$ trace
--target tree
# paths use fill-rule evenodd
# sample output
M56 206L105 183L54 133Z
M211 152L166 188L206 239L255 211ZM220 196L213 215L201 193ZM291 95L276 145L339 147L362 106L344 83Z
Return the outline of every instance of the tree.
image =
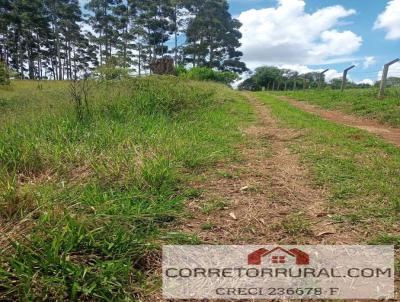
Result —
M244 63L240 62L241 53L237 49L240 45L241 34L239 30L241 26L240 22L232 18L229 12L229 6L227 0L205 0L189 7L195 16L189 23L186 34L188 44L185 48L185 55L191 57L188 61L195 66L205 66L211 68L216 68L222 70L229 70L237 72L242 72L247 70Z
M115 0L91 0L86 4L85 8L89 10L88 22L92 27L94 31L97 35L96 37L92 36L92 42L96 43L98 47L100 61L100 65L103 65L104 59L109 59L112 54L113 41L114 43L116 39L116 32L113 28L113 20L114 22L113 9L115 8L116 2Z
M284 71L276 67L270 67L266 66L264 67L260 67L255 70L255 74L253 75L254 81L259 87L271 87L275 83L282 83L284 79L283 77Z
M59 80L73 79L93 70L111 60L119 67L129 70L136 70L140 74L149 70L151 62L172 53L176 66L191 63L195 66L204 67L226 71L241 72L247 69L240 60L242 53L237 50L240 45L240 23L231 17L227 0L207 0L203 1L183 0L89 0L86 5L87 14L83 17L78 0L0 0L0 57L9 68L17 72L20 78L42 78ZM91 26L87 31L82 30L83 21ZM168 45L172 39L173 47Z

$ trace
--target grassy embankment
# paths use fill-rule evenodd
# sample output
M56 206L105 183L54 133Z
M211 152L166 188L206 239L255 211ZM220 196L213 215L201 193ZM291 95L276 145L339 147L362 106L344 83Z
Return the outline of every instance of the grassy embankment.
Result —
M306 101L310 103L326 109L334 109L342 111L349 114L353 114L370 118L375 119L381 123L390 125L396 127L400 127L400 89L387 89L387 96L383 99L377 99L378 91L375 87L369 89L349 89L342 92L339 90L332 90L328 89L324 90L304 90L281 92L276 93L279 95L285 95L301 101Z
M64 82L43 82L43 90L38 90L36 81L13 82L11 87L0 87L0 300L120 300L129 301L150 288L146 279L152 252L159 250L162 243L196 243L197 239L184 234L169 231L177 219L184 214L183 203L196 193L187 184L187 180L200 169L208 169L218 160L233 158L233 146L243 138L239 128L251 115L251 109L237 94L221 85L186 81L175 78L150 77L113 83L93 84L89 98L90 112L82 121L78 121L68 94L68 84Z
M363 131L326 121L314 115L302 111L266 93L255 94L270 108L272 113L280 122L282 126L301 130L303 134L300 138L291 142L291 147L312 167L315 176L314 181L316 185L328 187L330 194L330 203L328 207L329 216L332 222L340 225L351 234L353 229L358 235L357 241L378 244L393 244L400 248L400 154L400 149L378 138Z

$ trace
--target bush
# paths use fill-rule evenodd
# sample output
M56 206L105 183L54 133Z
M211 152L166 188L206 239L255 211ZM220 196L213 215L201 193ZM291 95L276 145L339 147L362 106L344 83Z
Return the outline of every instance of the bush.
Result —
M211 103L211 98L215 91L210 86L208 90L201 89L197 83L190 83L174 76L152 76L150 77L128 80L127 83L122 82L121 84L130 87L132 87L133 93L130 106L141 114L160 114L168 116L173 116L178 114L183 111L189 111L199 107L204 107Z
M111 58L103 65L97 68L94 74L95 77L101 80L120 80L129 77L129 70L125 68L118 67L115 58Z
M176 73L178 76L182 76L186 74L187 73L187 69L183 66L185 65L179 65L174 69L176 69Z
M7 66L5 62L1 60L0 61L0 85L9 85L10 83L9 75L9 71Z
M224 72L220 71L216 71L210 68L204 67L195 67L183 74L184 77L192 80L205 81L212 81L227 84L227 85L238 79L238 75L236 73L225 71Z

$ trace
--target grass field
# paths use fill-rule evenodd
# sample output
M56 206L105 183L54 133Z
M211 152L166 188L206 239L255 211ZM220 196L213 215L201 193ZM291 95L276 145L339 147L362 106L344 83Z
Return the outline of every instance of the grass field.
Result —
M371 88L369 89L348 89L343 92L339 90L333 90L329 89L323 90L304 90L281 92L274 92L279 95L286 95L295 99L308 102L326 109L336 109L348 113L375 119L382 123L397 127L400 127L400 89L387 89L385 99L377 99L378 92L378 88Z
M153 255L163 243L194 243L199 241L194 237L168 230L184 212L182 203L196 193L187 185L187 180L199 171L211 168L216 161L234 156L233 146L243 138L239 129L251 116L251 107L238 95L222 85L184 81L177 78L148 77L120 82L92 83L89 95L89 109L82 120L77 120L66 82L44 82L41 90L35 81L12 82L11 87L0 87L0 227L2 235L0 243L0 300L72 300L131 301L151 289L145 278Z
M210 242L219 243L231 236L238 242L261 244L268 242L325 243L325 237L314 233L314 229L321 221L336 226L327 241L334 244L392 244L400 248L400 149L366 132L327 121L298 109L268 93L254 93L255 98L246 96L219 84L189 81L174 77L147 77L113 82L89 82L88 105L79 117L71 100L69 82L43 82L41 89L34 81L16 81L9 87L0 87L0 286L0 301L149 301L160 292L160 276L154 273L160 260L160 249L163 244L200 244L205 237ZM344 110L378 119L389 115L396 124L397 98L386 98L387 105L381 105L371 97L364 102L371 112L357 111L357 104L363 103L361 93L371 93L366 90L345 92L352 101L347 101L335 91L294 92L292 96L297 98L314 96L317 105ZM303 213L313 206L314 199L300 197L317 196L315 192L321 192L319 213ZM318 95L333 98L337 101L324 102ZM185 221L193 222L192 229L182 227ZM260 223L255 216L273 224Z
M400 248L400 237L398 232L400 227L400 149L361 130L339 125L322 119L314 115L302 111L266 93L255 94L270 108L272 113L280 122L281 126L302 131L302 135L297 139L289 143L294 152L300 154L302 158L313 171L315 185L326 187L330 193L330 202L327 206L331 221L340 225L347 230L349 235L355 231L358 235L359 242L378 244L393 244Z

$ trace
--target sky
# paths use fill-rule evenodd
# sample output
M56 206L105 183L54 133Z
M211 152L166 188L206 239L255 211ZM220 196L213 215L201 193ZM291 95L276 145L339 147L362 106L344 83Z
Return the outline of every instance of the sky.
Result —
M241 31L243 35L241 50L244 54L243 59L249 68L253 69L259 66L271 65L294 69L302 73L329 68L327 75L327 80L341 76L343 70L352 65L357 65L349 74L349 78L356 82L371 83L379 78L384 64L400 56L400 0L229 0L232 15L240 20L243 25ZM400 76L400 63L391 66L389 75Z

